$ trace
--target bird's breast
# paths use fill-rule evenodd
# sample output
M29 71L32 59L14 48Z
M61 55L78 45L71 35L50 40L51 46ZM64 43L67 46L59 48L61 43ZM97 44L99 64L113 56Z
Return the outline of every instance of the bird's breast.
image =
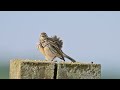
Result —
M51 50L49 47L44 47L44 50L46 57L50 59L55 57L56 56Z

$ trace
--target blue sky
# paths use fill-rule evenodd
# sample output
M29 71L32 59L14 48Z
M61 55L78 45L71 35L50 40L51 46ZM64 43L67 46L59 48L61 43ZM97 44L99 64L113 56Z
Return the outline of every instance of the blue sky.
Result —
M92 61L96 63L100 63L102 66L102 75L106 78L120 78L120 56L120 12L118 11L1 11L0 14L0 63L2 63L9 64L9 60L12 59L16 58L44 60L44 56L36 49L36 44L39 38L39 36L41 32L45 32L50 36L56 35L60 37L63 41L64 42L63 49L64 52L72 57L78 61L83 62L90 62Z

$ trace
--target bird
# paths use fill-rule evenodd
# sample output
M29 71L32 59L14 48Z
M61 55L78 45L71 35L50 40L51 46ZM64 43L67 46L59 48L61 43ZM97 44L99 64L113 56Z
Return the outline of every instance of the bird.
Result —
M52 61L57 57L64 61L65 61L65 58L67 58L73 62L76 62L76 60L75 60L69 56L65 54L62 50L63 45L63 41L61 39L60 41L60 37L59 39L56 35L52 37L48 37L48 35L44 32L43 31L40 35L39 41L37 47L40 52L44 55L46 60Z

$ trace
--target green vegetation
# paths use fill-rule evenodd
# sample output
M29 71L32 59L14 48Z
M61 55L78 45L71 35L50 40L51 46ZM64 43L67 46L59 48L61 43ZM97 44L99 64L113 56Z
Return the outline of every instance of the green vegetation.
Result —
M0 79L9 79L9 66L0 66Z

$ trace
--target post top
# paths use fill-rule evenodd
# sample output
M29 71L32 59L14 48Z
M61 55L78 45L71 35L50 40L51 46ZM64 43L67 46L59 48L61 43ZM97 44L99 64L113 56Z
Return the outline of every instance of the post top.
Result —
M43 60L39 60L25 59L13 59L9 61L12 62L25 62L38 63L51 63L64 64L74 64L87 65L102 65L100 64L92 63L88 62L90 63L82 62L73 62L75 63L71 62L61 62L63 61L59 62L56 62Z

